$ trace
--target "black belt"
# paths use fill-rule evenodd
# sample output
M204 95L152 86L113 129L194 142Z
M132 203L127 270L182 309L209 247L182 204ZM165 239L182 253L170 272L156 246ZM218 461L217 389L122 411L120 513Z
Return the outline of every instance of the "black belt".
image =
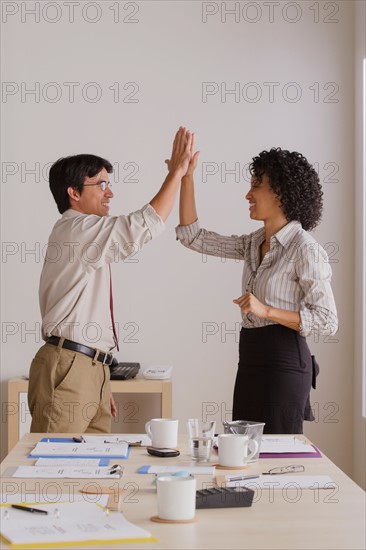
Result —
M95 357L97 350L93 348L65 339L62 345L62 348L81 353L91 358ZM107 365L111 364L113 360L113 356L112 354L100 352L96 359L96 361L100 362ZM57 346L59 343L61 337L51 336L45 343Z

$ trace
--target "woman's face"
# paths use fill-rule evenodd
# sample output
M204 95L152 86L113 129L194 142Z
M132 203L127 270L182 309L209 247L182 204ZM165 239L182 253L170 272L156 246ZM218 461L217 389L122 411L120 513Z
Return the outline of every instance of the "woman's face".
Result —
M260 183L252 176L250 189L245 197L249 202L249 206L250 218L259 221L267 221L273 219L275 219L280 216L283 217L283 210L279 198L271 189L268 176L264 174Z

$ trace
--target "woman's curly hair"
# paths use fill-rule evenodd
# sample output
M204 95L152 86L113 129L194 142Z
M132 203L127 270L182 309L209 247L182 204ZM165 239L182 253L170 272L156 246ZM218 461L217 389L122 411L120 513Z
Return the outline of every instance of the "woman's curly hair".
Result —
M306 231L313 229L320 223L323 206L323 194L317 172L302 154L272 147L270 151L263 151L257 156L253 158L249 168L251 175L260 183L264 174L268 176L271 188L279 198L287 221L298 220Z

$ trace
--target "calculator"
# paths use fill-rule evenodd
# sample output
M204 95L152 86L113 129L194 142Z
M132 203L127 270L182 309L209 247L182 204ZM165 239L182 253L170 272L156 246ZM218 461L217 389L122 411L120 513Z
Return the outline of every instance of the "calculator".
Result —
M254 490L244 487L212 487L196 491L196 509L215 508L246 507L251 506L254 498Z
M117 363L119 362L114 358L110 366L110 380L125 380L135 378L140 368L140 363L127 362L123 362Z

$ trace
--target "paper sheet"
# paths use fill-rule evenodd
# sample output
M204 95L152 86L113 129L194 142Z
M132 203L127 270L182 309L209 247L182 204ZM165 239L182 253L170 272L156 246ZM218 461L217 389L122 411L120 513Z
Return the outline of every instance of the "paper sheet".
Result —
M27 544L45 544L60 543L65 544L69 542L80 543L84 542L97 543L112 541L121 541L139 542L156 541L149 532L128 522L121 513L115 513L105 514L105 510L96 504L81 502L73 503L43 504L38 507L48 511L48 515L33 514L7 507L0 507L1 519L1 535L14 545Z
M58 467L48 466L41 467L35 466L18 466L11 477L18 478L87 478L98 479L113 478L117 479L121 477L121 474L116 473L111 475L109 467L66 467L62 466Z
M165 473L186 472L190 474L200 474L213 475L215 470L214 466L186 466L179 464L175 465L162 465L144 466L139 469L139 473L143 473L156 474Z
M96 467L101 466L100 459L96 458L97 459L78 458L72 459L74 458L65 458L61 459L53 458L40 458L36 460L35 466L42 467L48 466L55 467Z
M82 435L87 443L105 443L105 442L118 444L121 442L126 442L133 445L139 444L142 446L151 446L151 439L145 434L107 434L99 436L84 434Z
M36 491L32 494L31 492L15 493L0 493L0 507L9 504L23 504L27 503L29 504L48 503L55 504L61 502L88 502L97 503L101 506L106 506L108 502L109 494L90 494L72 493L64 495L57 493L51 493L47 491L44 492L40 491Z
M262 475L258 478L238 481L229 482L225 483L227 487L233 487L237 486L248 487L254 490L259 488L264 489L281 489L285 488L290 490L291 488L298 489L333 489L337 487L334 481L329 476L323 475L290 475L287 474L283 475ZM225 476L225 478L233 476Z
M313 446L304 442L304 441L298 439L293 436L287 437L288 436L283 437L263 436L262 438L260 452L265 453L314 453L315 451Z
M113 444L106 444L102 443L98 444L82 443L66 443L44 442L38 442L30 454L31 457L76 457L90 458L94 457L127 458L129 451L129 447L127 443Z

